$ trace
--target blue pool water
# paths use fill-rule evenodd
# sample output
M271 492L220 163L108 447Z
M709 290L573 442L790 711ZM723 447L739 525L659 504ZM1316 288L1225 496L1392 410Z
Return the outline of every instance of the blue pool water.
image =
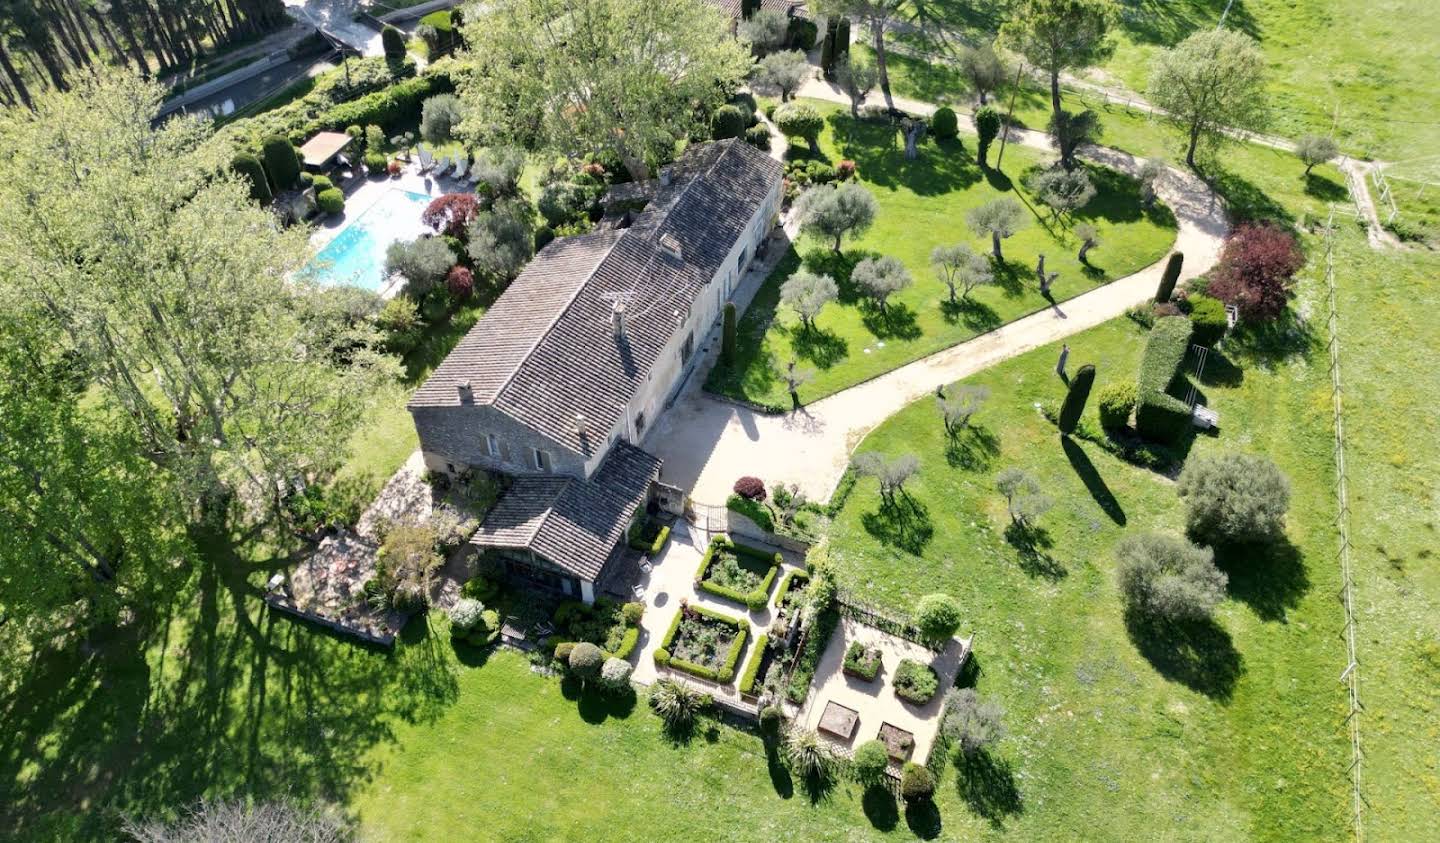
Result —
M412 240L428 230L420 221L420 216L431 197L424 194L390 188L380 199L351 221L304 267L303 272L318 281L331 284L346 284L378 292L385 284L384 266L387 247L398 240Z

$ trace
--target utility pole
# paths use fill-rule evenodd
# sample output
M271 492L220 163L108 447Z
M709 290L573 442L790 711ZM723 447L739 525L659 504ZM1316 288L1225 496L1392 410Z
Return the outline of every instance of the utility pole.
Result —
M1000 171L1011 121L1016 98L1024 68L1023 60L1017 68L1016 80L1012 89L1012 94L1004 123L1001 128L1001 136L1002 142L997 157L995 170Z

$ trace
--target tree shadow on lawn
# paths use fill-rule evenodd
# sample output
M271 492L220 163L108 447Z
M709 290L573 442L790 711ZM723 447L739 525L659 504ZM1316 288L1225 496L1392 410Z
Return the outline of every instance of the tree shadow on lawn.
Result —
M982 750L972 755L958 752L955 761L957 791L973 812L989 821L997 829L1002 827L1007 817L1024 813L1023 797L1018 788L1010 762L1004 759L997 759L987 751Z
M342 801L371 775L369 749L393 739L393 723L432 721L459 696L450 642L433 633L424 614L413 618L392 652L267 609L245 575L270 563L254 558L254 548L230 546L228 539L212 538L203 546L196 579L171 606L158 606L133 627L95 630L88 646L39 651L0 703L0 720L7 725L0 743L0 837L68 813L81 817L63 835L71 839L116 839L119 816L154 816L205 797Z
M789 343L797 358L813 363L820 369L829 369L848 357L848 342L837 333L812 325L798 325L789 329Z
M1054 541L1046 529L1037 525L1028 525L1013 521L1005 528L1004 535L1007 542L1016 550L1020 569L1029 576L1040 577L1052 581L1057 581L1068 576L1068 569L1046 551L1054 545Z
M1205 366L1199 381L1204 385L1226 388L1236 388L1242 385L1244 381L1244 370L1222 352L1212 348L1207 355ZM1187 366L1191 362L1187 360Z
M801 262L804 268L816 274L828 275L836 281L838 295L836 301L840 305L857 306L869 300L868 294L851 281L851 276L854 268L861 260L880 256L878 252L856 249L845 251L839 254L828 248L813 248L805 254Z
M874 538L884 544L896 547L918 557L934 536L934 526L925 505L902 491L896 498L893 504L882 503L879 510L861 515L862 526Z
M1126 609L1125 616L1127 633L1138 650L1164 678L1181 684L1220 702L1228 702L1232 697L1235 684L1244 671L1243 658L1235 648L1228 632L1212 619L1193 622L1172 622L1148 618L1133 610Z
M861 802L863 812L874 828L883 832L889 832L897 827L899 819L899 807L895 795L885 786L872 786L864 789Z
M1155 2L1151 0L1131 4L1145 9L1125 18L1125 32L1137 42L1164 47L1172 46L1197 30L1205 30L1213 26L1225 9L1230 9L1225 19L1227 26L1244 32L1259 41L1263 36L1255 20L1243 3L1231 4L1226 0L1193 0L1187 3Z
M943 830L943 821L938 809L933 800L927 799L907 802L905 808L905 814L907 827L918 839L931 840L938 838Z
M905 159L903 136L897 123L888 118L862 118L857 121L846 110L832 112L827 118L837 147L843 157L855 161L858 177L863 181L883 188L905 188L919 196L938 196L964 190L981 179L981 171L972 154L959 139L936 140L928 137L919 144L917 159Z
M585 686L574 675L565 675L561 681L561 693L564 698L577 704L577 711L584 722L594 725L602 724L611 718L626 719L632 714L637 704L637 695L632 687L620 692L610 692L600 687L599 683L594 681Z
M945 452L946 462L952 467L970 471L979 471L988 468L994 458L999 454L1000 448L998 437L985 428L973 423L947 437Z
M764 747L768 771L774 791L783 799L791 799L794 794L794 782L789 770L780 757L778 740L772 736L762 737Z
M892 302L882 310L877 305L861 303L862 323L875 337L881 339L914 340L922 335L916 311L907 304L899 302Z
M1226 350L1242 361L1269 364L1284 362L1294 357L1307 361L1321 348L1321 344L1311 324L1298 319L1293 308L1287 308L1279 318L1267 323L1241 323L1226 339Z
M966 297L954 301L946 300L941 303L942 317L950 324L960 323L977 332L984 332L999 327L1003 321L995 310L982 302Z
M1113 224L1128 224L1145 220L1160 227L1175 228L1177 223L1172 211L1162 203L1156 202L1146 209L1140 194L1140 186L1137 179L1108 167L1086 163L1085 168L1097 192L1094 198L1084 206L1073 211L1068 217L1071 228L1081 222L1102 220Z
M1348 199L1348 190L1344 185L1324 176L1312 172L1304 177L1305 183L1304 194L1325 202L1340 202Z
M1022 296L1025 291L1025 279L1034 277L1034 270L1016 261L1006 260L999 262L995 262L992 257L994 284L1008 297L1012 298Z
M1061 436L1062 448L1071 466L1082 481L1091 496L1107 516L1118 525L1123 526L1127 523L1127 517L1122 507L1082 447L1069 436Z
M1301 551L1284 536L1271 544L1221 545L1215 547L1215 563L1229 576L1228 591L1232 596L1249 606L1262 620L1286 622L1289 609L1295 608L1311 586Z
M1251 221L1271 221L1287 229L1293 229L1293 218L1283 205L1277 202L1253 183L1232 172L1221 169L1213 171L1206 177L1206 181L1225 201L1231 217L1237 223Z

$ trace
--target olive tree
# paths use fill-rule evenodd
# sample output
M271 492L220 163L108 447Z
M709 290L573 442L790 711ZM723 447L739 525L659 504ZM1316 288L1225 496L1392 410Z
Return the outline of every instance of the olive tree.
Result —
M967 427L971 419L983 406L990 394L990 389L982 385L967 385L954 388L950 393L937 396L937 403L947 436L954 437Z
M1005 709L997 702L983 698L972 688L953 688L945 694L942 710L941 733L953 748L955 761L959 763L975 758L1004 737L1005 732L1002 722Z
M1083 264L1088 264L1087 258L1089 251L1100 244L1098 230L1095 225L1088 223L1082 223L1075 226L1073 232L1080 244L1077 259Z
M459 98L452 94L439 94L426 99L422 104L420 132L423 139L433 144L443 143L452 139L454 132L459 126L463 118L463 111Z
M811 155L820 155L818 137L824 126L824 119L816 109L807 103L799 102L787 102L778 107L774 114L774 121L782 133L788 137L798 137L806 141Z
M1167 119L1182 129L1187 137L1186 164L1196 168L1195 152L1202 140L1219 141L1227 129L1257 130L1265 126L1268 110L1265 88L1265 59L1255 41L1245 34L1229 29L1197 31L1173 48L1158 53L1152 66L1147 93L1151 102L1165 111Z
M1334 159L1339 153L1339 148L1335 141L1327 136L1308 134L1301 137L1296 143L1296 154L1305 165L1304 175L1309 176L1314 167Z
M1214 565L1213 551L1192 544L1181 537L1162 533L1140 533L1125 536L1116 546L1119 587L1128 608L1145 618L1169 621L1194 621L1206 619L1224 597L1228 577Z
M873 224L879 204L868 190L853 179L837 187L817 186L805 192L797 201L796 214L802 232L833 240L833 252L840 254L843 237L863 234Z
M852 117L859 118L859 108L876 85L878 76L874 65L853 57L847 57L838 62L834 71L836 83L849 99Z
M877 452L867 452L854 456L851 463L852 468L859 476L874 477L878 482L883 505L894 505L896 492L904 494L904 484L920 470L920 462L918 456L911 454L904 454L891 458Z
M1028 185L1030 189L1052 212L1056 220L1083 207L1093 199L1097 192L1087 172L1083 169L1066 170L1062 168L1051 168L1039 171L1032 176Z
M742 40L752 45L760 55L766 54L778 49L784 45L788 37L789 17L777 8L759 10L737 23L736 35Z
M824 274L817 274L803 269L794 273L782 284L780 296L781 303L793 309L801 319L802 326L808 329L814 327L814 319L828 303L835 301L838 297L838 286L831 276Z
M443 280L455 262L455 255L444 239L440 237L421 237L411 241L396 241L387 247L385 265L386 275L397 273L407 279L409 291L416 297L421 296Z
M763 89L779 91L782 103L788 102L791 96L804 82L810 75L810 67L804 53L799 50L790 50L769 53L756 66L754 82Z
M996 199L972 209L967 214L966 221L969 227L979 236L989 235L992 240L992 253L996 262L1003 262L1002 240L1011 236L1020 230L1024 224L1024 208L1014 198L1006 196Z
M962 243L948 246L937 246L931 251L930 261L941 281L948 288L949 300L953 305L957 300L957 288L960 292L959 298L966 299L976 287L993 283L994 273L989 261Z
M1013 524L1023 528L1030 526L1053 507L1053 501L1043 490L1038 481L1023 470L1016 467L1009 467L997 475L996 484L997 490L1006 498L1008 510Z
M964 50L960 58L960 71L978 97L981 106L986 106L988 93L998 90L1010 74L1003 61L990 44L983 44L977 47Z
M875 303L882 314L887 312L888 300L890 296L910 286L912 279L907 269L898 259L891 256L883 256L876 258L864 258L852 269L851 278L852 282L865 291Z
M1187 461L1178 481L1178 493L1185 503L1187 529L1193 537L1212 543L1241 543L1274 541L1283 534L1284 520L1290 497L1289 481L1273 462L1263 457L1240 453L1193 457Z

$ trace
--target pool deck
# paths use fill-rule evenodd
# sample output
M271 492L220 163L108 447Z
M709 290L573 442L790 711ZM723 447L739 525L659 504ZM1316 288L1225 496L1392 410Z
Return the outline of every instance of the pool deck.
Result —
M351 180L345 183L346 202L343 214L318 219L309 244L317 254L348 225L378 203L389 190L394 189L436 197L448 193L473 193L475 187L467 181L418 173L419 164L412 161L398 177L374 176ZM381 297L387 299L395 295L404 286L403 281L384 284L377 292Z

